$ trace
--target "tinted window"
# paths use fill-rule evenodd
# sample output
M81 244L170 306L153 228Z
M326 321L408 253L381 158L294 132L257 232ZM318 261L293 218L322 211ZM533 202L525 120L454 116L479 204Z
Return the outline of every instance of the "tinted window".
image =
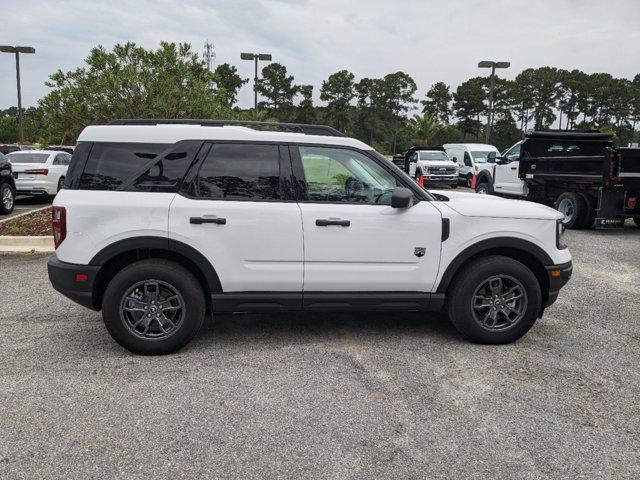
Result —
M468 152L464 152L464 162L465 166L472 166L471 159L470 154L469 156Z
M195 180L190 189L189 193L195 196L211 199L242 200L276 200L283 199L280 178L279 146L275 145L231 144L214 144L202 164Z
M119 189L138 191L174 191L184 175L200 146L201 142L178 142L174 148L166 144L120 143L94 143L92 147L83 172L80 179L80 188L94 190L112 190ZM159 155L165 151L169 152L160 159ZM75 153L78 153L79 144Z
M93 144L89 142L79 142L76 147L72 156L71 160L65 179L65 189L73 189L78 188L81 173Z
M367 156L351 150L335 148L309 147L300 147L299 150L307 186L306 197L310 201L344 203L390 204L392 190L398 185L394 176Z

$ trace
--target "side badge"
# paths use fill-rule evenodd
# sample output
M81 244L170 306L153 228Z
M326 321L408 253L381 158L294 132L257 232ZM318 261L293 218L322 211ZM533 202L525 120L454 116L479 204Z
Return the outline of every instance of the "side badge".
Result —
M414 250L414 252L415 256L419 258L424 256L426 252L426 248L424 247L416 247Z

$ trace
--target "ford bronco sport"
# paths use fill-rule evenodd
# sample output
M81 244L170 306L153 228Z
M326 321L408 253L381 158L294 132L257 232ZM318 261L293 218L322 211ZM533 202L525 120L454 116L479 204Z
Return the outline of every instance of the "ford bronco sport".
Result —
M561 214L545 205L469 193L430 193L366 144L323 126L194 120L121 120L108 125L87 127L80 135L64 185L53 205L53 224L56 253L48 263L49 277L55 289L83 306L101 311L107 330L121 346L141 354L168 354L186 345L199 331L207 312L341 311L380 310L425 311L445 308L457 329L472 341L495 344L511 342L525 334L554 300L572 273L571 255L562 242Z

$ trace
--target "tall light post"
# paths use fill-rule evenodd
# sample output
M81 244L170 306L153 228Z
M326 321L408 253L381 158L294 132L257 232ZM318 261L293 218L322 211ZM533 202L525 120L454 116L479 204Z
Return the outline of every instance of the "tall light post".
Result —
M32 47L22 46L0 46L0 52L9 53L15 53L17 86L18 108L18 117L19 139L20 143L23 143L24 138L23 131L23 115L21 97L20 69L19 58L19 53L30 54L34 54L36 50Z
M258 61L272 61L272 54L242 53L241 54L241 60L250 60L255 62L254 89L254 118L257 118L257 102L258 93L257 89L258 77Z
M487 123L486 132L486 143L488 144L490 140L490 136L493 123L494 109L494 100L495 76L495 72L496 68L506 68L510 67L510 62L482 61L478 63L478 68L491 68L490 84L489 93L489 106Z

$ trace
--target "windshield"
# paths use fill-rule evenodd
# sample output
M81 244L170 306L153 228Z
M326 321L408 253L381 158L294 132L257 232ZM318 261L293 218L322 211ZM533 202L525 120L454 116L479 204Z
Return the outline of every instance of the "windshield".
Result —
M474 162L479 163L486 163L489 153L492 153L489 151L473 151L471 152Z
M45 163L47 160L50 154L38 153L14 152L7 155L8 158L14 163L23 163L36 164Z
M449 159L445 152L439 151L421 151L417 154L419 154L419 160L426 161L448 161Z

